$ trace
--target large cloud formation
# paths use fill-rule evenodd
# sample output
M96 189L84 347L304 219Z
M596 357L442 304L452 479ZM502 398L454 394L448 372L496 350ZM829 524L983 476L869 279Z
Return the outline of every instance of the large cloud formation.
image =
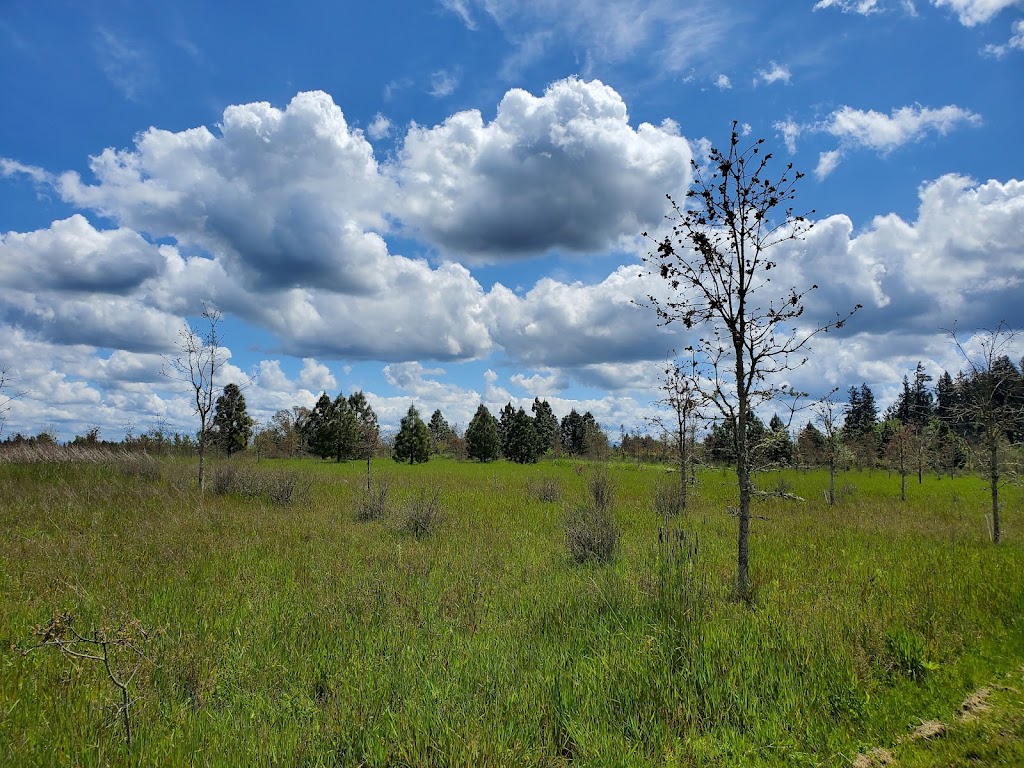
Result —
M159 395L158 356L171 350L184 316L194 315L204 299L273 336L274 353L307 359L309 373L291 382L272 359L259 364L266 385L253 391L252 405L268 409L287 406L289 387L308 401L333 380L315 358L377 360L391 365L385 378L396 389L432 393L418 361L471 361L497 352L518 374L509 380L525 392L560 392L573 381L616 393L615 415L637 389L652 383L652 364L690 341L674 327L659 328L652 312L639 306L648 294L665 289L633 258L591 283L543 276L520 292L497 283L486 289L463 263L559 250L601 254L635 250L638 231L661 224L666 192L681 192L689 182L690 145L673 124L631 126L621 96L604 84L570 79L553 84L541 96L510 90L489 123L476 112L462 112L431 128L412 126L393 161L378 163L369 144L325 93L300 93L282 110L261 103L229 107L217 132L202 127L174 133L151 127L127 150L108 149L92 159L92 179L53 173L11 160L0 161L0 173L23 175L56 189L66 201L115 222L104 229L79 213L37 231L0 234L0 326L10 342L0 353L0 366L14 365L35 394L16 408L35 408L48 419L83 422L91 412L111 423L127 410L188 416L188 403ZM819 220L805 239L780 246L775 285L820 286L808 299L808 322L825 322L859 302L866 306L845 331L843 345L826 338L820 346L857 379L891 369L954 321L966 327L1001 321L1024 327L1019 295L1024 278L1024 183L948 175L922 185L916 219L880 215L860 230L843 214ZM837 138L882 151L920 134L971 121L971 115L948 110L848 114L830 123ZM424 247L445 251L440 264L391 252L395 235L418 235ZM476 390L452 390L446 403L476 398ZM498 401L509 392L485 386L480 396ZM825 370L811 367L819 384Z
M504 95L494 120L486 123L478 110L459 112L435 128L411 127L394 170L404 190L402 220L432 242L468 257L536 254L555 248L579 252L605 249L659 221L666 211L664 193L684 190L690 182L690 148L674 124L630 126L625 103L613 89L597 81L585 82L573 78L552 84L540 98L516 88Z

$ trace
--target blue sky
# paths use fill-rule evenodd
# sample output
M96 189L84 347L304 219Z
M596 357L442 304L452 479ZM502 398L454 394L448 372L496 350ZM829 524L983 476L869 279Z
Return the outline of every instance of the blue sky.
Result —
M1014 0L831 0L780 3L653 0L420 0L353 4L83 2L0 5L0 78L7 104L0 131L0 359L25 394L11 404L6 431L52 429L66 439L96 424L108 438L163 422L174 429L194 429L186 392L159 374L185 320L195 322L205 300L222 309L230 364L221 383L256 375L246 397L259 420L292 405L311 405L320 391L366 390L383 423L393 425L411 403L465 425L481 400L493 408L546 396L560 416L573 407L590 410L612 434L651 415L662 361L687 338L657 327L653 313L635 305L651 288L639 265L650 244L639 233L664 229L665 193L683 194L690 181L689 161L727 138L732 119L806 174L797 199L816 222L805 242L785 247L783 276L799 288L816 282L808 320L824 320L858 302L865 306L840 336L824 337L790 383L814 394L867 381L884 405L919 359L935 373L959 364L943 330L955 324L963 338L1002 321L1021 329L1024 264L1024 2Z

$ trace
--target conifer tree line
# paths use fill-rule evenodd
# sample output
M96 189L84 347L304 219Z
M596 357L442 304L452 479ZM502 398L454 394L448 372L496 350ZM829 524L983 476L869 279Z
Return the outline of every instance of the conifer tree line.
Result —
M984 451L994 439L1008 445L1024 444L1024 360L1016 364L1006 355L999 355L986 370L944 371L934 379L921 362L903 379L897 400L880 412L873 390L865 383L849 387L837 409L836 423L824 424L818 415L792 435L777 414L766 424L754 413L747 418L747 441L756 448L760 466L827 466L833 463L859 469L882 467L920 479L925 470L947 474L985 461ZM260 429L248 413L244 394L239 384L228 383L217 398L207 435L208 444L228 456L252 447L261 455L286 458L308 455L338 462L391 454L398 461L420 463L437 454L486 462L502 459L519 463L534 463L547 454L601 458L613 452L607 436L590 411L581 414L574 409L559 420L546 400L535 398L529 412L508 402L495 416L481 403L465 430L451 424L437 408L426 423L412 405L390 440L382 436L377 417L363 392L322 394L312 409L299 406L280 410ZM121 443L100 440L98 426L75 438L71 444L89 446L122 445L155 452L193 451L199 437L173 433L159 426L137 436L131 429ZM665 460L671 452L665 437L621 429L615 452L623 458L652 461ZM735 461L735 424L722 419L711 425L697 445L705 462L728 464ZM999 421L994 430L971 406L984 393ZM44 432L34 438L18 434L7 436L3 444L56 444L56 438Z
M340 394L332 400L326 393L322 394L312 410L300 407L278 411L255 440L256 447L268 456L297 456L308 454L338 462L375 455L390 455L397 461L421 463L438 454L486 462L502 459L519 463L534 463L547 454L602 457L609 453L609 441L592 413L573 410L559 421L547 400L535 399L529 412L507 403L496 416L482 403L464 431L450 424L440 409L435 409L426 423L413 404L401 420L397 433L389 441L382 437L377 418L362 392L357 391L347 398Z
M748 414L746 436L761 467L795 466L808 467L829 466L830 462L858 469L882 467L920 478L925 471L948 473L975 465L982 466L987 459L986 427L975 406L983 393L1000 416L996 437L1005 445L1024 445L1024 360L1015 365L1007 355L995 357L990 370L961 371L954 375L944 371L934 380L921 362L904 378L897 399L883 412L877 404L873 390L865 383L850 387L831 413L835 418L824 424L819 408L805 425L792 435L776 413L767 424L756 414ZM711 423L698 446L705 463L730 464L735 461L735 424L727 419ZM618 451L624 458L651 461L668 460L672 452L667 435L655 436L621 430Z

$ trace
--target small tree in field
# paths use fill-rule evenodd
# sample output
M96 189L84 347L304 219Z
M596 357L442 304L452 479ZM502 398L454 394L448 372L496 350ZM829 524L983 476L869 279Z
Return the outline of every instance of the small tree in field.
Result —
M2 436L6 422L7 414L10 410L12 401L24 395L25 391L17 392L11 392L10 388L13 378L11 366L0 366L0 436Z
M888 422L891 436L886 447L886 456L891 470L895 470L901 477L901 501L907 501L906 489L908 476L911 472L917 449L918 441L915 427L902 424L897 421Z
M216 399L213 427L217 444L230 455L247 447L252 436L255 422L248 414L245 398L237 384L230 383L224 387L222 395Z
M355 444L353 448L353 455L357 458L366 462L366 472L367 494L371 489L371 462L380 438L379 422L363 391L357 390L350 395L348 401L349 408L355 419Z
M195 328L186 322L179 334L176 355L166 360L163 372L166 377L188 384L195 414L199 417L198 450L198 482L201 493L205 488L205 459L211 436L211 417L214 406L215 378L223 362L218 327L223 315L216 308L205 306L202 315L206 325L201 328Z
M836 500L835 485L837 466L842 449L840 418L844 409L833 401L834 392L820 399L814 408L816 420L821 427L823 438L823 454L829 468L829 488L825 497L829 505L834 505Z
M696 422L703 419L702 408L707 404L694 375L695 363L692 357L688 362L673 358L663 370L661 389L663 396L657 403L670 409L666 418L656 417L653 421L662 431L678 466L678 511L685 514L688 506L688 487L695 458L695 438Z
M411 405L406 416L401 419L399 431L395 439L393 450L393 457L395 461L406 461L410 464L428 461L430 456L430 434L426 425L421 419L415 406Z
M776 245L801 238L811 225L803 216L795 215L792 207L797 181L803 176L788 165L777 181L768 178L770 153L761 153L762 138L744 149L739 146L741 138L735 121L727 150L711 149L709 178L694 160L695 187L686 193L689 205L683 208L670 197L672 230L646 258L652 273L666 281L666 296L647 296L661 324L680 323L688 330L697 327L705 330L694 345L702 393L727 422L734 424L738 496L737 595L749 600L749 535L751 515L753 451L747 440L747 425L757 407L779 396L795 393L777 379L805 362L810 340L817 334L842 325L858 307L826 324L803 325L804 298L815 287L775 291L770 279L777 264L770 258Z
M483 462L489 462L498 459L501 453L500 439L497 422L484 404L480 404L474 416L466 429L465 438L468 457Z
M955 345L968 367L964 389L955 408L955 417L962 423L975 429L985 449L990 490L993 542L999 544L1001 536L999 509L999 490L1003 477L1001 454L1008 432L1016 432L1024 426L1024 383L1020 380L1024 372L1018 372L1007 355L1018 333L1001 323L994 330L985 329L985 335L979 339L980 352L971 354L957 338L954 330L949 331Z

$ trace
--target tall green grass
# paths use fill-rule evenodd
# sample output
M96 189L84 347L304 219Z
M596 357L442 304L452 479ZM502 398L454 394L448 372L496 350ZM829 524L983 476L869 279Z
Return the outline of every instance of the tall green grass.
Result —
M780 476L803 503L770 499L758 503L752 545L753 606L730 600L735 568L735 519L730 516L732 477L715 469L701 474L689 515L664 525L653 501L663 468L614 465L615 517L622 536L611 564L576 564L566 549L565 513L588 495L589 468L567 461L528 466L434 461L414 467L375 462L374 473L390 480L386 517L359 521L366 466L299 461L263 462L251 470L296 470L308 477L311 490L289 506L241 493L197 495L191 465L168 460L145 472L114 460L101 463L0 465L0 752L11 765L107 765L111 764L451 766L456 765L841 765L866 746L891 743L919 720L950 715L969 691L1024 661L1024 540L1015 527L1022 500L1018 489L1006 493L1006 538L997 548L988 542L983 481L927 478L899 502L899 478L880 473L845 474L838 505L823 503L824 473L787 473ZM80 628L114 624L130 616L155 632L133 691L133 748L127 751L116 717L116 695L101 671L47 652L18 653L56 610L73 612ZM406 511L436 492L440 524L423 537L408 533ZM543 501L542 485L558 487L558 501Z

